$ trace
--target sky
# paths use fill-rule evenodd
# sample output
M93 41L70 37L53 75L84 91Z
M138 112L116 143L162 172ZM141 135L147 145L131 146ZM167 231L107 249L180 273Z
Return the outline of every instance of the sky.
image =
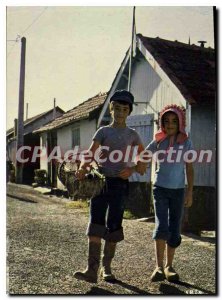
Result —
M19 76L20 66L21 42L17 35L26 37L26 66L25 89L25 108L24 117L26 117L26 102L29 106L28 118L53 108L53 99L56 98L56 104L66 111L100 92L105 92L109 90L121 63L131 42L131 37L133 6L60 6L56 5L50 6L22 6L8 5L6 18L6 68L7 72L6 83L6 115L7 129L13 126L14 118L17 118L18 108ZM207 41L206 47L214 47L213 14L213 6L146 6L136 6L136 32L151 37L156 37L188 43L190 36L191 44L198 44L199 39Z

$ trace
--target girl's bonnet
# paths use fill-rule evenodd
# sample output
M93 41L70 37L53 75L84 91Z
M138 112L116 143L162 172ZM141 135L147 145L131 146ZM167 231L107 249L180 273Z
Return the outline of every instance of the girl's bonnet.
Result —
M164 114L168 112L172 112L176 114L178 116L179 124L179 132L176 139L176 142L180 144L184 142L188 137L185 130L186 122L185 110L181 107L176 105L168 105L160 112L159 123L160 128L156 134L155 135L155 139L157 142L158 143L162 142L166 137L167 139L167 135L164 129L163 124L163 118Z

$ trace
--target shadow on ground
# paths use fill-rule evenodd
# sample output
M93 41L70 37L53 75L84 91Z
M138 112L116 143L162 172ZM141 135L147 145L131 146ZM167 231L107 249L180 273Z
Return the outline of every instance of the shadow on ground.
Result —
M202 236L195 235L191 233L183 233L183 235L189 238L192 238L199 241L213 243L211 244L216 244L216 237Z
M159 289L159 291L166 295L180 295L184 294L189 295L194 294L192 295L203 294L201 295L206 294L216 295L210 291L203 289L199 287L185 282L180 281L176 283L178 285L186 287L188 289L187 292L182 291L178 288L177 287L170 284L161 283Z
M11 198L17 199L17 200L25 202L33 203L33 204L38 202L33 200L28 199L25 197L21 197L16 195L12 195L7 193L6 195Z
M144 290L142 290L134 286L128 284L119 280L115 280L111 282L108 283L118 285L133 292L138 295L149 295L151 294ZM116 294L114 295L119 295L121 294L114 293L102 288L97 287L93 287L85 294L88 295L111 295Z
M159 291L166 295L178 295L187 294L183 291L182 291L176 287L175 286L163 283L161 283L159 289Z
M114 283L122 287L134 292L134 293L142 295L148 295L151 294L146 291L140 289L134 286L128 284L119 280L115 280L115 282Z
M116 294L105 289L97 287L92 287L89 291L84 294L87 295L116 295Z
M199 287L195 285L192 285L186 282L180 281L179 280L178 285L183 286L191 290L193 290L197 292L198 294L198 290L201 295L201 293L204 294L209 294L214 295L216 294L210 291Z

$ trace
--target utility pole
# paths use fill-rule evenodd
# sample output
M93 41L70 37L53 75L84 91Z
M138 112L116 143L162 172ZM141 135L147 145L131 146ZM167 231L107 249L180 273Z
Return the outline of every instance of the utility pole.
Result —
M131 77L132 67L133 53L134 41L134 37L136 33L135 32L135 5L133 8L133 14L132 31L131 43L130 54L129 68L128 81L128 90L130 93L131 83Z
M28 118L28 105L30 104L26 103L26 121Z
M18 151L21 146L22 148L24 141L24 98L25 78L25 65L26 45L26 38L22 36L21 41L21 51L20 72L20 76L19 91L19 95L18 116L17 137L17 145L16 150ZM23 174L23 164L16 159L16 183L22 184Z

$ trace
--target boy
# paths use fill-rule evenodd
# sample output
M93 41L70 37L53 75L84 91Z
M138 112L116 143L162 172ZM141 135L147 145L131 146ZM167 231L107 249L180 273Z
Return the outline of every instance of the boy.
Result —
M135 172L142 174L146 171L144 165L139 162L134 166L128 161L123 160L129 146L138 146L137 154L141 153L144 149L141 139L136 131L126 126L126 119L133 109L134 97L131 93L125 90L121 90L115 92L110 99L110 112L112 117L112 121L110 125L99 128L93 137L93 141L87 152L92 154L93 159L99 150L99 161L98 163L100 172L105 175L106 179L105 188L99 195L92 198L90 202L90 221L87 229L88 241L88 265L86 270L82 272L79 271L74 274L75 278L86 281L96 283L100 261L101 241L102 237L105 241L102 262L102 276L105 281L113 281L115 278L111 271L111 262L115 254L116 244L124 239L122 224L124 209L124 204L128 195L128 178ZM88 167L90 163L82 161L76 175L79 180L84 179ZM119 153L121 159L117 160L114 154Z

